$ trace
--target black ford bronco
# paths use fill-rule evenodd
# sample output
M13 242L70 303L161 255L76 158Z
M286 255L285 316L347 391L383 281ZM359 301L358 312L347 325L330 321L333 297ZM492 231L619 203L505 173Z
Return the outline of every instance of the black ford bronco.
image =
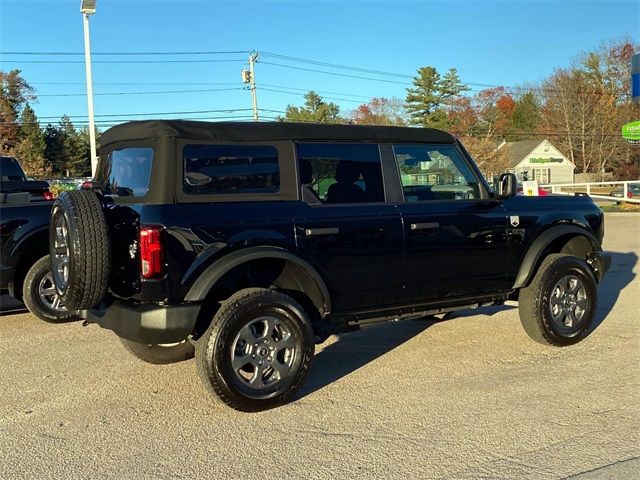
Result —
M601 247L604 230L603 214L588 196L518 197L514 174L502 174L494 192L460 142L448 133L432 129L279 123L217 123L178 121L139 121L114 127L103 133L98 172L86 190L63 193L53 206L50 231L50 254L55 285L67 308L86 311L86 321L114 331L130 351L147 362L166 363L195 356L197 369L206 387L232 408L249 411L265 409L289 401L302 384L314 354L314 345L331 335L370 322L427 316L518 299L523 328L535 341L560 346L575 344L592 332L597 301L596 289L611 261Z

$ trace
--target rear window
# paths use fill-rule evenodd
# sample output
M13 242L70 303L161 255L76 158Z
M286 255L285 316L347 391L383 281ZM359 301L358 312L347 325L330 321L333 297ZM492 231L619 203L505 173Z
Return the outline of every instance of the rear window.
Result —
M223 194L246 193L275 193L279 191L280 185L278 154L275 147L266 145L203 145L186 145L183 150L183 191L188 194Z
M0 176L3 181L20 181L25 180L25 176L23 171L17 160L11 157L0 157Z
M100 186L104 194L116 196L133 196L140 197L146 195L149 185L153 155L153 148L125 148L111 151L101 159L100 167L96 174L96 181Z

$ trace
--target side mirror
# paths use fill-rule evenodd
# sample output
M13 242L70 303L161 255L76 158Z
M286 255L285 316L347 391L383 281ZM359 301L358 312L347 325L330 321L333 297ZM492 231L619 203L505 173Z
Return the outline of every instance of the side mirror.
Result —
M499 177L497 188L497 198L500 200L508 199L516 195L517 187L517 179L514 173L502 173Z

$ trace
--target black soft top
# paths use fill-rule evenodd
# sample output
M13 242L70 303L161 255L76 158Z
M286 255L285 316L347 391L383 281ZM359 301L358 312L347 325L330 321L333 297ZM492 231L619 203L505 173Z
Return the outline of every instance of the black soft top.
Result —
M316 141L352 141L437 143L450 144L455 142L454 136L436 129L399 127L346 125L336 125L301 123L277 122L212 122L177 120L146 120L129 122L109 128L101 136L100 142L103 147L115 142L165 137L171 137L205 141L268 141L291 140Z

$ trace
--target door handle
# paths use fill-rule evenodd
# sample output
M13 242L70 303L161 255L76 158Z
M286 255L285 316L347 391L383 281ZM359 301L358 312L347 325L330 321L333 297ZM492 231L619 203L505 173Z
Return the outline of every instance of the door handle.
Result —
M424 222L422 223L412 223L411 222L410 227L412 231L419 230L428 230L435 229L439 228L439 222Z
M339 228L335 227L331 227L327 228L306 228L305 231L305 236L327 235L331 235L338 234L339 232Z

